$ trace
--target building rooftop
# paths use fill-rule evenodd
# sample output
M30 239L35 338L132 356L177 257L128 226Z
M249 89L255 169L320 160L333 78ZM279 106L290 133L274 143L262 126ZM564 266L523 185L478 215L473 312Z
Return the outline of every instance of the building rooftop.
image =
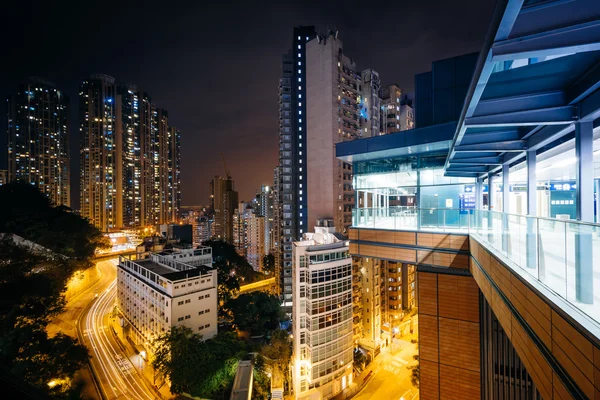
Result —
M215 268L211 266L201 265L203 266L194 266L188 265L189 269L181 270L181 271L164 265L151 260L152 259L145 259L147 260L134 261L139 265L171 281L181 280L182 279L199 276L207 274Z

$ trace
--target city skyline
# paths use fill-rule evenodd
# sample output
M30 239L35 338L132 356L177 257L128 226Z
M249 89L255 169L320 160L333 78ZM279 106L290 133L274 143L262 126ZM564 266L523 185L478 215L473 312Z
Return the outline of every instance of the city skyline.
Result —
M470 7L434 2L377 10L348 7L343 9L360 9L360 14L343 13L334 5L292 7L285 4L272 7L267 16L249 6L240 6L228 14L216 6L208 10L172 9L161 7L161 14L151 7L144 10L133 5L121 5L119 20L140 12L150 24L164 14L168 23L149 32L149 38L132 49L110 30L86 38L71 34L73 30L83 30L88 21L72 18L74 14L86 14L96 22L94 6L82 4L72 8L40 6L31 28L10 43L6 55L16 60L7 67L0 85L0 98L16 91L16 85L34 74L52 81L71 98L71 108L76 110L78 85L91 73L103 73L113 76L120 82L133 82L158 99L157 106L169 110L170 120L182 131L182 205L206 204L208 197L206 184L215 174L222 174L219 153L225 154L242 199L251 199L257 186L271 182L273 168L277 161L277 81L280 74L280 58L289 46L289 38L294 25L315 24L318 31L338 29L348 52L355 57L359 69L368 67L379 71L383 85L394 83L405 89L411 89L413 73L425 71L432 60L478 50L486 30L488 18L468 18L491 14L493 5L473 1ZM33 42L49 25L70 37L59 49L46 54L49 39ZM71 155L78 152L77 113L70 112ZM22 54L22 49L31 47L49 57L50 61L41 66ZM235 87L246 88L236 94L236 104L225 108ZM18 17L29 12L16 6L7 12ZM78 157L71 157L71 171L79 171ZM0 126L0 140L7 140L4 120ZM262 156L249 166L248 155L258 153ZM454 22L463 18L473 21L468 27ZM72 182L71 193L79 194L78 182ZM398 26L398 32L390 35L387 31L388 26ZM228 23L235 20L252 21L249 25ZM103 14L109 23L117 22L116 17ZM1 154L0 167L6 166L6 154ZM375 26L368 18L380 13ZM212 151L197 156L209 144ZM439 10L435 15L424 13L429 9ZM10 22L1 29L16 29ZM111 46L96 46L101 39ZM197 91L204 91L211 96L197 96ZM234 113L238 123L228 123ZM72 206L79 203L72 195ZM213 54L209 63L204 56ZM155 58L154 51L165 56ZM197 15L205 16L198 24ZM384 52L385 47L396 50Z

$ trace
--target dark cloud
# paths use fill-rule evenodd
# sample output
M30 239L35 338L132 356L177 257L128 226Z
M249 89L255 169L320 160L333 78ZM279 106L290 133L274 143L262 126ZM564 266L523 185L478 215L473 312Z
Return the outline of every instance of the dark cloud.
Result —
M395 83L412 90L414 74L429 70L432 61L478 50L483 42L495 3L489 0L437 1L329 2L221 2L207 6L202 2L105 1L99 2L14 2L3 10L4 18L0 30L4 39L0 94L2 98L16 89L17 83L34 74L53 81L71 97L72 168L78 168L77 90L80 81L92 72L110 74L121 82L133 83L150 94L157 105L168 109L171 123L179 128L182 134L182 187L184 204L206 204L208 197L208 182L215 174L224 174L219 153L223 152L242 199L249 199L261 184L272 184L272 173L278 159L278 121L277 88L280 71L280 57L290 46L293 25L317 25L320 30L335 29L340 31L346 53L355 59L360 69L369 67L378 70L384 83ZM3 119L1 139L5 141L5 123ZM3 166L7 157L3 150L1 159ZM78 186L75 181L71 191L76 191Z

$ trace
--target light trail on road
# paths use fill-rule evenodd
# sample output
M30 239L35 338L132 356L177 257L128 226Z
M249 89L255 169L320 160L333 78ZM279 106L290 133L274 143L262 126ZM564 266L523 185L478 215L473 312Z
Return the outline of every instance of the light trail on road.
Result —
M98 380L104 394L109 399L130 399L153 400L159 397L147 386L131 361L127 356L123 355L121 350L117 345L106 315L111 312L116 300L116 278L94 301L82 319L84 336L89 340L92 354L91 363L94 365Z

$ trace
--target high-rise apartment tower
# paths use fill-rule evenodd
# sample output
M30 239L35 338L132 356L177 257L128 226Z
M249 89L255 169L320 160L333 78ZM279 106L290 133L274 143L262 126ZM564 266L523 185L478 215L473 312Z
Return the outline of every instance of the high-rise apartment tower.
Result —
M8 181L21 180L36 185L54 204L70 206L69 161L69 135L67 123L69 99L51 83L40 78L30 78L29 82L18 86L17 94L7 97L8 159Z

